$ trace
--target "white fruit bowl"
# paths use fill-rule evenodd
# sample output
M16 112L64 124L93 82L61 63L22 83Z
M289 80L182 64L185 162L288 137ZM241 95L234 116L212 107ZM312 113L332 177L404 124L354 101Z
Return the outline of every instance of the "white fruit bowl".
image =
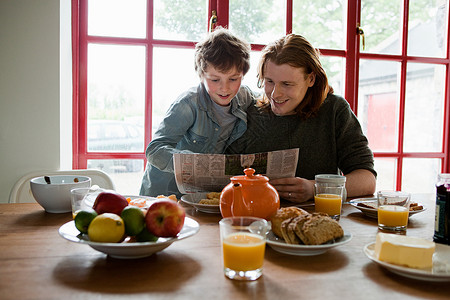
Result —
M156 241L152 242L129 242L125 241L121 243L103 243L90 241L86 234L81 234L75 226L74 221L70 221L66 223L59 228L59 232L60 236L69 241L77 243L90 245L90 247L111 257L121 259L134 259L147 257L168 247L173 243L195 235L199 230L199 223L191 218L185 217L184 226L180 232L176 237L168 238L160 238Z
M30 180L30 185L32 193L36 201L49 213L64 213L72 211L71 204L71 189L91 186L91 178L86 176L70 175L55 175L53 176L48 176L50 180L48 184L43 176L34 178Z

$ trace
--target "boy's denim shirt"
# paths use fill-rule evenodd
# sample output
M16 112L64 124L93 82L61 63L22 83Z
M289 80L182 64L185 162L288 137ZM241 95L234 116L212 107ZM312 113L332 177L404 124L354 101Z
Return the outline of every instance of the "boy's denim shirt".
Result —
M216 153L215 146L219 137L220 127L212 110L212 100L201 82L197 87L189 90L180 96L170 107L167 113L146 150L146 156L148 161L142 182L140 194L150 196L166 195L174 194L181 197L175 182L173 166L173 153ZM231 102L231 113L238 118L226 146L230 144L242 135L247 127L247 119L246 110L253 100L255 96L247 86L242 86ZM222 149L222 153L226 150Z

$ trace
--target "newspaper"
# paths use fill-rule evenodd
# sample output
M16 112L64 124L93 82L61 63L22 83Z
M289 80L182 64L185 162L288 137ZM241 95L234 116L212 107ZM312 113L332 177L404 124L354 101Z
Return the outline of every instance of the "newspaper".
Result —
M239 175L244 175L243 169L250 167L255 169L255 174L260 174L268 177L272 179L290 177L295 177L298 159L299 148L292 149L252 154L234 154L230 155L218 154L192 154L180 153L174 154L174 170L177 186L181 193L185 194L199 192L205 192L220 191L229 183L232 176Z

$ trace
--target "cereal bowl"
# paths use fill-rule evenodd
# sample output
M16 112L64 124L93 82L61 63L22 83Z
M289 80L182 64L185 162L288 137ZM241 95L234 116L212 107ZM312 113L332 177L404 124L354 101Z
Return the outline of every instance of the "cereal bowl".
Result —
M70 175L55 175L51 176L43 176L34 178L30 180L30 188L35 199L48 213L60 213L71 212L72 209L71 204L71 189L91 186L91 178L86 176Z

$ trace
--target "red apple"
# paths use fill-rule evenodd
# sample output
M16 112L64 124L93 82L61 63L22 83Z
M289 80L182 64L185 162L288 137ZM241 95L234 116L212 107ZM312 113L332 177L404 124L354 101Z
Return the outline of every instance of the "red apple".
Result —
M120 216L123 209L128 206L128 202L125 197L117 193L109 192L101 192L97 197L93 205L93 209L99 214L106 213L113 213Z
M157 200L159 201L152 202L147 211L145 219L146 223L146 227L149 232L158 237L176 237L181 230L184 224L185 216L185 212L184 208L174 201L170 200Z

